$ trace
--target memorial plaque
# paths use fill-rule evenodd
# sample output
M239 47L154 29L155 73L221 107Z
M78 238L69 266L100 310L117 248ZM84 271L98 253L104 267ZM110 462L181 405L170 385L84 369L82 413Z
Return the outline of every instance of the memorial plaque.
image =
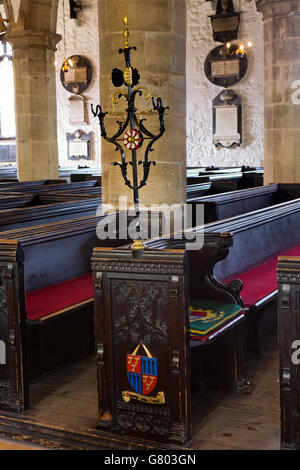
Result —
M91 132L87 133L79 129L72 134L70 133L66 133L66 137L68 145L68 160L74 160L82 159L91 160Z
M240 147L242 140L242 111L241 98L232 90L223 90L213 101L213 144L218 147L219 146L227 147L228 148L236 145Z
M204 65L204 69L207 79L215 85L227 88L232 86L240 81L245 76L248 69L248 59L246 53L242 57L236 54L238 46L233 44L229 52L224 44L213 49L206 58Z
M228 147L232 146L235 143L240 143L240 135L238 131L238 118L237 107L234 105L228 106L221 107L216 108L216 128L214 136L213 141L215 145L220 144L223 146Z
M75 125L84 124L85 122L85 108L84 97L83 97L79 95L74 95L69 98L70 106L69 114L70 118L69 120L70 124Z
M228 31L235 30L238 28L239 24L239 17L235 16L230 16L232 17L219 18L221 17L213 18L212 20L214 32L216 33Z
M218 0L216 11L216 15L210 15L214 41L223 43L230 42L238 38L238 34L240 22L240 12L235 12L233 0Z
M75 82L86 83L87 81L87 67L79 67L75 68L70 68L68 72L64 72L64 82L68 84Z
M67 72L63 71L64 64L62 64L60 75L60 79L63 86L68 92L78 94L83 93L90 85L92 81L93 73L93 68L91 62L84 56L75 55L68 58L68 64L72 64Z
M223 61L212 61L211 64L211 76L214 77L234 77L238 75L239 75L239 69L240 63L238 59L237 60Z

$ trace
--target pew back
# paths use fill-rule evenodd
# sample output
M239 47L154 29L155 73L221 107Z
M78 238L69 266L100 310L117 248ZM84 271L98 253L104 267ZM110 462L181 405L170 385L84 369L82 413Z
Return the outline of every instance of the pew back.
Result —
M52 222L86 216L95 214L101 204L101 200L97 197L89 198L78 198L74 197L65 198L61 196L42 195L31 196L20 196L15 198L16 204L20 206L22 201L25 207L17 207L9 209L5 209L0 210L0 231L4 231L44 224ZM1 207L1 198L0 200L0 209ZM6 204L6 198L3 203Z
M300 197L300 184L285 185L277 184L269 184L271 185L257 187L218 194L197 197L187 201L191 206L194 214L197 204L204 204L205 223L223 219L264 208L283 202L286 202Z

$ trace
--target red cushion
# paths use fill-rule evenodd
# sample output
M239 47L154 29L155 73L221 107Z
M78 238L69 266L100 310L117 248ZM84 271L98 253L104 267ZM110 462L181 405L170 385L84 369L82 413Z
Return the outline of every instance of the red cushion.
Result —
M92 273L90 273L85 275L77 277L71 280L58 284L33 291L26 294L26 316L31 320L36 320L49 314L63 309L69 306L74 305L88 299L93 297L93 284Z
M241 292L241 296L245 306L250 306L266 296L277 290L277 276L276 267L277 269L278 256L276 256L267 262L239 274L234 277L239 279L243 282L244 286ZM278 255L292 256L300 256L300 245L297 246L287 251L281 253Z

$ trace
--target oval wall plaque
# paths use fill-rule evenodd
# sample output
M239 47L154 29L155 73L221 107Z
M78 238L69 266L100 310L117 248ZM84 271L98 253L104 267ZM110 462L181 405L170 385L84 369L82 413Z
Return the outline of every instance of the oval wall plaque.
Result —
M92 80L93 72L93 68L91 62L86 57L79 55L75 55L68 57L68 63L72 64L66 73L63 69L65 64L63 63L60 70L60 79L63 86L67 91L73 94L80 94L84 92L90 85Z
M221 45L213 49L208 55L204 64L204 71L209 81L218 86L226 88L230 87L239 82L245 75L248 69L248 59L246 53L241 57L235 53L238 48L238 45L232 45L230 51L228 52L225 46Z

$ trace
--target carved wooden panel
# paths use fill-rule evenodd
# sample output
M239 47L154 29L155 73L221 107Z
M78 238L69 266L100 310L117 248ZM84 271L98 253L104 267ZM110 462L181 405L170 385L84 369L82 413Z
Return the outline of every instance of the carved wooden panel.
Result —
M121 250L119 259L108 259L109 252L102 253L98 250L92 267L96 269L95 282L95 292L96 296L95 311L96 341L98 352L98 380L100 419L99 426L109 427L113 431L135 437L184 443L190 438L189 417L190 386L189 379L189 344L186 340L187 310L184 270L185 258L183 252L170 256L170 262L157 263L158 253L152 255L147 252L147 259L134 260L131 267L126 252L122 260ZM175 264L172 257L178 256ZM151 274L150 265L154 268Z
M0 359L0 408L18 412L24 410L27 405L27 392L28 384L25 385L26 379L25 380L26 367L24 359L25 330L24 325L24 292L22 292L23 280L23 271L22 256L17 247L12 244L8 244L7 250L7 261L2 260L0 262L0 337L2 353ZM8 261L11 256L12 262ZM16 262L16 257L19 263Z
M281 449L300 449L300 424L299 420L300 406L300 373L299 369L300 365L300 258L289 258L279 257L278 270L278 318L279 340L280 362L280 397L281 419Z

